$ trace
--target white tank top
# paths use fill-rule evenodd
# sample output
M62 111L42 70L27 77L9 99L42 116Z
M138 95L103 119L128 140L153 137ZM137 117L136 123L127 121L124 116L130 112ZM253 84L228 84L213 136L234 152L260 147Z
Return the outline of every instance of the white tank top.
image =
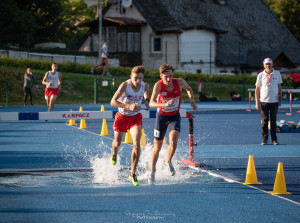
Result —
M50 86L48 85L45 87L50 88L58 88L58 72L57 70L55 74L52 74L51 70L50 72L49 70L46 80L46 82L52 82L52 85Z
M128 80L127 81L127 87L125 92L118 100L119 102L127 104L139 103L140 106L145 90L145 84L142 80L140 88L138 92L134 92L131 86L131 79L130 79ZM131 111L130 109L122 108L118 108L119 112L124 115L131 116L135 115L139 113L139 111L135 112Z
M103 58L107 58L108 47L105 43L102 47L103 53L102 51L101 57Z

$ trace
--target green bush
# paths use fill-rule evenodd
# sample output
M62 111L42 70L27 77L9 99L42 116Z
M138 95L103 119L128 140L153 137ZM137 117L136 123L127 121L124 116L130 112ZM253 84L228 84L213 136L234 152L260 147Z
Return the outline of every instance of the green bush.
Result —
M174 77L183 78L189 81L198 81L200 77L203 82L227 83L236 84L255 84L256 77L249 74L227 75L205 74L182 73L178 72L174 72ZM9 67L20 67L24 68L29 67L33 69L42 70L46 71L51 69L52 62L50 61L39 60L39 61L21 58L15 59L8 57L1 57L0 62L0 66ZM59 70L61 72L63 72L89 74L91 73L91 65L87 64L80 64L73 62L66 62L62 63L58 62ZM123 76L128 77L131 72L132 67L110 67L109 72L114 76ZM147 68L145 78L159 79L159 70L148 70ZM102 74L102 69L95 70L95 74ZM286 81L283 82L286 83Z

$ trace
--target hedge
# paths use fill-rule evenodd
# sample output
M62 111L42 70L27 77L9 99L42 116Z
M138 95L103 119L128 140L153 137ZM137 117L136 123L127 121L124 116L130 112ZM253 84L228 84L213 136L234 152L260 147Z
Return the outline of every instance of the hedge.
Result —
M178 77L183 78L190 81L198 81L200 77L203 82L225 83L238 84L247 84L254 85L256 81L256 76L249 74L228 75L206 74L202 74L184 73L174 72L174 77ZM51 69L52 61L38 60L33 60L21 58L15 59L8 57L0 57L0 66L5 67L21 67L25 68L29 67L33 69L43 70L47 70ZM80 64L73 62L66 62L62 63L57 61L59 67L59 71L63 72L74 73L91 74L91 65L85 64ZM132 68L128 67L110 67L110 73L114 76L129 76ZM148 78L159 79L159 73L158 69L156 70L147 70L145 77ZM102 74L102 69L96 70L96 74ZM285 78L283 85L289 84Z

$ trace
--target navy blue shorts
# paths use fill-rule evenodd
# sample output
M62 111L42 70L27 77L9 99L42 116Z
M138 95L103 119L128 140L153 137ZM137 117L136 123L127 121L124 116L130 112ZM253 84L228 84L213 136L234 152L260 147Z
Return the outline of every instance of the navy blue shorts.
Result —
M163 115L157 112L156 115L156 122L154 132L154 138L157 140L162 140L165 136L167 129L170 133L172 130L176 130L180 132L181 126L181 117L179 111L177 114L169 116L165 115Z

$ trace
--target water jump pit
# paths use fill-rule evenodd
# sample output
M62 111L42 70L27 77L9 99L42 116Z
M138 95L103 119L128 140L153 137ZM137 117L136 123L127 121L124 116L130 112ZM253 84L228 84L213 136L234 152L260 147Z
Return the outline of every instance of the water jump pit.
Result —
M94 156L90 158L90 167L64 168L51 168L29 169L4 169L0 170L0 186L3 187L78 187L114 187L132 185L128 178L130 171L130 160L125 157L119 156L117 166L112 166L110 159L110 154L106 153L101 156L102 157ZM164 162L163 163L164 157L157 162L157 171L155 185L181 184L186 183L212 183L225 182L224 179L214 176L207 172L192 170L187 166L180 162L182 161L174 159L173 164L176 170L176 175L171 177ZM142 154L136 173L140 182L141 186L148 186L148 177L150 173L150 166L149 162L150 158L150 153L146 154ZM162 157L167 155L165 151L165 154L161 154ZM73 162L76 161L73 156Z

